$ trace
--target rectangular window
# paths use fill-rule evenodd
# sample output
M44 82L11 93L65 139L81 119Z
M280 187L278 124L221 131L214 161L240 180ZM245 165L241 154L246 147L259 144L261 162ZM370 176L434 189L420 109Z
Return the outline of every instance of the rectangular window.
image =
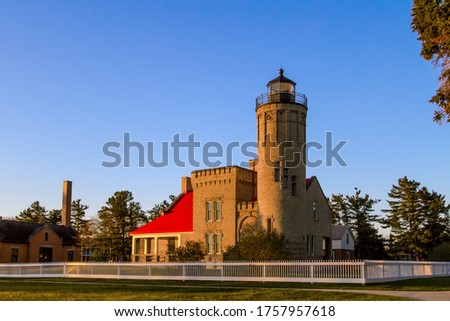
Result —
M220 235L214 235L214 251L217 255L218 254L222 252L222 245L221 240L222 236Z
M283 169L283 188L287 188L288 186L288 169Z
M70 250L68 251L67 252L67 261L71 261L70 262L74 261L74 251Z
M295 196L297 195L296 180L296 176L292 176L292 195Z
M273 163L274 169L274 181L276 182L280 181L280 162L275 162Z
M48 232L45 232L45 240L47 243L48 239Z
M215 220L221 220L222 218L222 209L221 202L215 202Z
M208 234L206 236L206 250L207 254L212 254L213 252L213 240L212 235Z
M206 221L212 221L213 217L213 202L207 202L206 205Z
M319 219L319 205L317 201L313 201L313 219L314 221L318 221Z
M272 232L272 221L269 217L269 219L267 219L267 232L270 233Z
M18 248L11 248L11 262L13 263L17 263L18 261Z
M315 250L314 252L315 244L315 237L316 236L312 235L310 237L310 255L313 256L315 255Z

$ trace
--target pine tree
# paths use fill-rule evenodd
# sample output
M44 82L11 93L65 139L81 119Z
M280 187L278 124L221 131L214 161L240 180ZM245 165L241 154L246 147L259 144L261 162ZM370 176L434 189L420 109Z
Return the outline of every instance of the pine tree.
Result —
M373 214L374 206L381 200L370 198L368 194L361 196L361 189L355 188L355 195L345 195L340 194L332 196L330 205L334 219L335 224L350 226L355 236L355 247L356 257L362 259L381 259L385 257L384 244L383 238L373 224L381 221L378 215Z
M61 212L63 212L59 209L52 209L54 210L50 210L47 215L46 222L53 225L56 225L61 223Z
M86 215L86 211L89 207L90 206L81 203L81 199L77 199L77 200L72 201L71 208L71 223L73 228L80 234L87 223L89 221L84 219L85 215Z
M146 222L145 212L141 209L141 205L137 202L133 201L132 193L128 191L118 191L111 197L108 200L98 213L100 234L99 236L102 242L102 246L105 250L104 256L111 261L126 261L130 259L131 251L131 237L127 234L135 229L141 224Z
M176 198L174 195L169 195L169 201L165 200L164 199L161 203L155 204L155 205L152 209L148 211L148 220L151 221L155 220L157 218L163 214L163 213L170 205Z
M26 209L22 211L21 211L19 215L15 217L16 220L22 222L44 223L46 223L47 219L47 212L45 208L45 207L40 205L39 201L35 201Z
M391 246L392 255L398 258L405 258L418 260L427 258L432 249L443 241L448 222L448 216L449 206L446 206L444 196L435 192L430 192L424 187L420 188L420 183L405 177L399 179L397 185L394 185L388 195L392 199L388 200L390 208L382 211L388 213L384 221L385 227L391 228L392 248Z

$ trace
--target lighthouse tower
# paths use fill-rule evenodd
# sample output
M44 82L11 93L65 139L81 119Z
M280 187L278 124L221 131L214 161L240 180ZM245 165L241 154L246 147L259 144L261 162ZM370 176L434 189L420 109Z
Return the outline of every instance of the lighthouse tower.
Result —
M256 98L256 106L258 155L258 160L255 168L257 172L257 194L260 222L268 231L275 230L286 237L288 249L293 253L296 258L302 258L306 253L306 187L305 183L306 177L305 157L306 129L307 99L305 95L296 92L296 83L284 76L284 71L280 68L278 77L270 81L267 85L267 92Z

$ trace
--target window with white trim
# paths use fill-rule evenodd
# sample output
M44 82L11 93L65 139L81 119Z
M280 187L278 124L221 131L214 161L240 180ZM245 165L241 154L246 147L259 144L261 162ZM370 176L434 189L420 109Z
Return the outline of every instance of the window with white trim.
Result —
M218 234L217 234L215 235L214 236L214 252L217 254L222 253L222 235Z
M213 219L213 204L214 206L213 202L207 202L206 205L206 221L212 221Z
M206 253L209 254L213 254L213 235L209 234L207 234L206 237Z
M214 205L215 203L214 209L215 207L215 220L221 220L222 218L222 203L220 202L215 202Z

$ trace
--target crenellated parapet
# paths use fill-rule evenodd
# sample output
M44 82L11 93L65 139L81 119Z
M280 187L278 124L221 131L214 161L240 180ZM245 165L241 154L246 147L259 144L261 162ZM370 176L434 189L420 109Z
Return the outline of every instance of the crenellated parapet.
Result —
M248 202L243 202L237 203L237 211L238 213L248 211L253 211L257 212L258 210L258 202L256 201L246 201Z

